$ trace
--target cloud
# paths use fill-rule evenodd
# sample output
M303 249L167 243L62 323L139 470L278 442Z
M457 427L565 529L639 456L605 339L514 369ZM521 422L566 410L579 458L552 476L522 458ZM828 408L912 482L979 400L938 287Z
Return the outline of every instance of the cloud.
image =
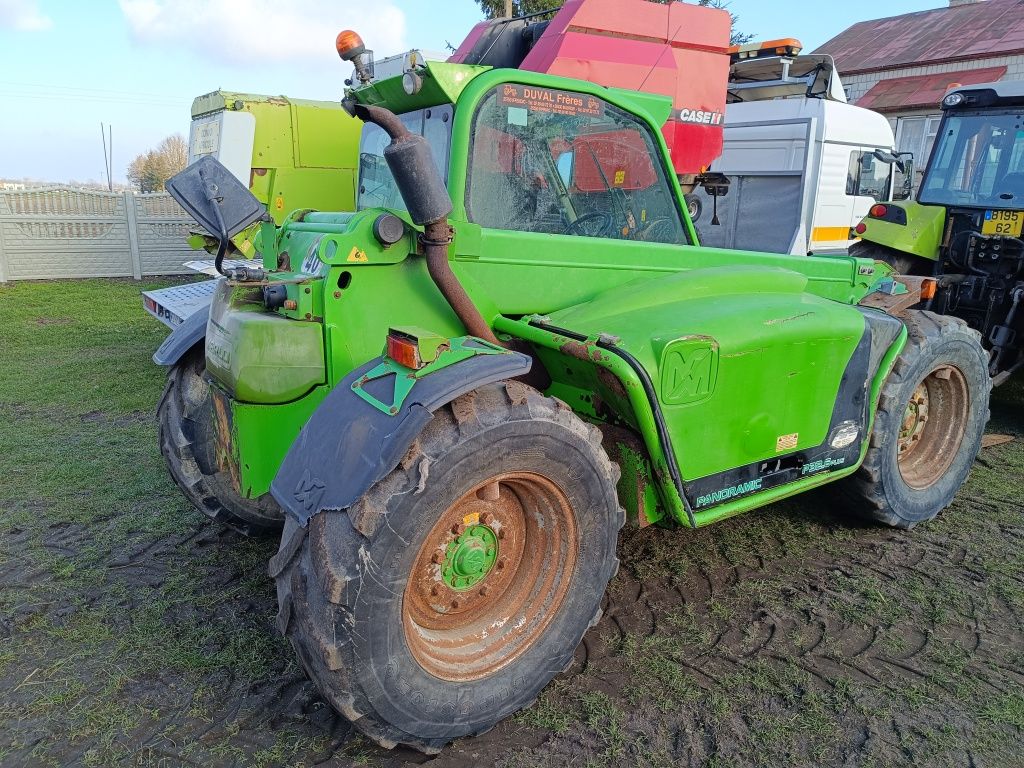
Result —
M53 26L53 21L39 11L37 0L0 0L0 28L12 28L19 31L36 31L47 30Z
M134 39L142 43L173 45L191 48L213 59L242 63L260 63L304 60L323 61L334 56L334 38L342 28L356 29L377 57L405 50L405 14L390 0L293 0L287 3L276 0L118 0Z

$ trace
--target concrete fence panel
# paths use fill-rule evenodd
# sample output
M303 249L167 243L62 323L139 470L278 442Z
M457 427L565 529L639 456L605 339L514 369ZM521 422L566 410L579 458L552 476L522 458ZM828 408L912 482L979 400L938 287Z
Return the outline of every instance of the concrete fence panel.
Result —
M183 272L182 263L195 255L185 241L191 220L166 193L138 195L129 192L104 192L59 187L43 189L0 192L0 281L32 279L93 277L136 277Z

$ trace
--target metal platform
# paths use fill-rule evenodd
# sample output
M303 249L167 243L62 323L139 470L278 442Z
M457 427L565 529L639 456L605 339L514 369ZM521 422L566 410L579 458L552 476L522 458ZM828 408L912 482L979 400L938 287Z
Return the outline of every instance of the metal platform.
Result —
M163 289L142 292L144 310L172 329L181 324L187 317L211 303L218 281L222 278L212 280L175 286ZM193 271L210 275L216 275L213 259L186 261L185 266ZM225 268L245 266L254 268L262 266L262 260L225 260L223 264Z

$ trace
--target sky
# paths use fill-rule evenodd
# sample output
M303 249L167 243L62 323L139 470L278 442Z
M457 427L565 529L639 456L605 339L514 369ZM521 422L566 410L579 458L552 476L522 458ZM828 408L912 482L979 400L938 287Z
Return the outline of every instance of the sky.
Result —
M217 89L327 100L340 99L351 68L339 61L333 46L334 35L343 28L355 28L378 57L414 48L443 52L447 42L457 46L481 14L475 0L0 0L0 178L54 181L98 181L105 178L100 122L112 125L114 181L123 182L129 161L173 133L188 134L192 98ZM739 17L738 29L763 40L796 36L809 52L855 22L946 6L946 0L860 0L856 3L800 2L793 0L732 0L729 9Z

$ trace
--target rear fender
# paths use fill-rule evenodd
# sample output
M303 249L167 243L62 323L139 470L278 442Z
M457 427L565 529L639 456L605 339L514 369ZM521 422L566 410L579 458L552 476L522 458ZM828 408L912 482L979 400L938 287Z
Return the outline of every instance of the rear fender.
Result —
M437 408L482 385L523 375L530 371L531 357L469 337L451 340L479 345L480 353L450 363L443 356L414 374L382 357L374 359L347 375L315 410L286 455L269 490L282 508L305 528L310 518L323 511L346 509L397 466ZM370 382L383 382L394 372L392 389L382 396L379 386L368 392Z
M207 305L187 317L163 342L153 356L153 360L157 365L166 366L174 366L195 345L204 341L211 308Z
M874 243L934 261L938 258L946 217L945 209L939 206L923 205L913 201L884 203L886 214L882 217L875 217L870 214L861 221L866 230L859 236L864 241Z

